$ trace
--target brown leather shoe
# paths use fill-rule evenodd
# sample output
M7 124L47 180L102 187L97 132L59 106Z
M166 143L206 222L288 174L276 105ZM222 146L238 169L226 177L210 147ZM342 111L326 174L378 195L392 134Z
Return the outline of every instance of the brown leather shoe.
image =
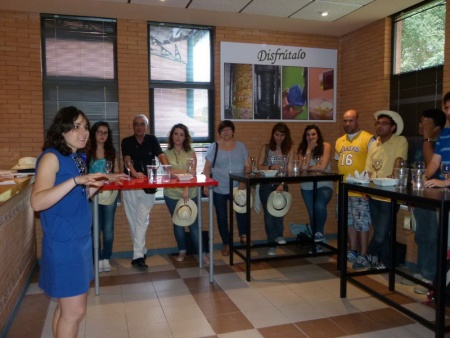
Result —
M222 256L229 256L230 252L230 246L228 245L224 245L222 251Z

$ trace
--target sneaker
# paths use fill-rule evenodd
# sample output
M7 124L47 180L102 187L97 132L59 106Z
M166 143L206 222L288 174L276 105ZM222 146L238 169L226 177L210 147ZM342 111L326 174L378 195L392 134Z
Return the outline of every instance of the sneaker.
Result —
M109 259L105 259L101 261L103 264L103 271L105 272L109 272L111 271L111 267Z
M430 291L428 288L419 284L415 286L414 291L415 293L424 295L423 294L427 295ZM425 278L420 279L426 283L431 284L433 283L429 280Z
M271 256L275 256L276 254L276 248L274 247L270 247L267 252L267 255Z
M407 278L402 278L401 283L401 284L413 286L418 284L414 281ZM413 274L413 277L417 279L422 280L424 278L422 274L420 273L417 273Z
M369 255L371 254L367 255L368 260L370 264L370 267L375 268L373 267L377 266L378 262L378 256L374 255Z
M319 245L316 245L316 253L322 253L323 251L323 247ZM309 254L313 254L313 250L311 249L309 252Z
M279 237L275 239L276 242L281 245L286 244L286 240L282 237Z
M372 269L375 270L381 270L386 269L386 267L382 262L378 261L375 265L372 265Z
M352 267L354 270L358 270L367 268L371 266L371 264L367 256L365 255L359 255L355 262L353 263Z
M103 272L104 270L103 260L99 260L98 263L98 270L99 272Z
M318 232L316 232L314 236L314 242L320 242L324 241L324 237L322 233Z
M359 251L353 250L349 250L347 253L347 260L351 263L355 263L357 259L360 255L358 252Z

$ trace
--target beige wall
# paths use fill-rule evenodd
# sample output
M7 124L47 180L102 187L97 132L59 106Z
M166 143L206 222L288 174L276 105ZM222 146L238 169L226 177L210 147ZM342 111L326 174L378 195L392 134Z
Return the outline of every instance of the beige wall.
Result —
M389 107L390 41L390 20L384 19L340 38L269 31L217 27L215 39L215 74L216 88L220 88L220 42L224 41L338 49L338 86L337 109L338 121L320 123L325 139L334 145L334 141L343 131L340 120L344 111L353 107L359 111L364 129L373 131L371 114L377 110ZM22 156L38 156L43 140L42 94L39 13L0 12L0 109L0 129L2 136L0 140L0 162L2 168L12 167ZM117 24L118 30L118 62L120 138L132 134L131 119L137 113L148 113L147 25L145 21L119 19ZM167 209L164 204L155 206L151 215L151 225L148 232L147 244L150 249L176 247ZM262 144L269 139L273 122L237 122L236 127L236 138L246 143L251 154L257 154ZM123 207L117 208L114 252L131 251L130 237ZM308 220L300 195L299 186L294 184L291 188L295 205L285 219L285 234L289 236L288 225L293 222L304 223ZM262 215L254 214L252 220L252 239L265 239ZM336 233L336 223L334 219L335 199L330 202L326 233ZM288 123L297 146L306 123ZM220 90L215 91L215 128L220 120ZM445 71L445 79L449 82L450 74ZM219 243L220 239L216 230L215 242ZM40 238L40 229L38 225L38 238Z

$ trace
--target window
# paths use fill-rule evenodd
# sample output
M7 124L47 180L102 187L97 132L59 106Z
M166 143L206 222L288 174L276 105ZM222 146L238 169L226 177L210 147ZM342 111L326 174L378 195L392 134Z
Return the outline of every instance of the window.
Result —
M44 98L44 129L47 130L58 110L63 107L72 105L82 110L89 118L91 125L100 120L108 122L113 131L113 139L115 148L119 152L118 97L118 91L116 65L116 21L107 19L87 18L52 15L42 15L41 19L42 33L42 55Z
M436 66L444 64L444 57L445 27L446 0L427 1L425 5L416 6L411 9L394 16L394 52L393 73L396 74L408 72Z
M172 126L176 123L182 123L188 126L195 147L201 147L213 139L214 96L213 55L213 43L212 39L213 31L211 27L178 25L161 23L149 23L149 38L150 100L150 116L152 132L162 143L167 142L167 136Z

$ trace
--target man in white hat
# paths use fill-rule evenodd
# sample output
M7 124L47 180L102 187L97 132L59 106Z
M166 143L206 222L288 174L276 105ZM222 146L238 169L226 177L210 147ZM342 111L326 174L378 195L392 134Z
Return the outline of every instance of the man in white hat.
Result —
M348 174L354 174L357 170L360 174L364 171L368 150L374 140L374 136L368 132L360 129L358 111L351 109L344 113L343 120L345 134L336 140L335 147L335 158L337 161L338 173L344 175L344 181ZM352 263L354 269L368 267L367 250L371 220L368 201L362 197L361 193L351 192L348 199L348 237L350 249L347 253L347 260Z
M394 168L399 166L399 162L407 160L408 144L406 138L400 135L403 130L403 121L401 117L397 112L385 110L374 112L377 140L371 144L367 157L365 169L372 177L374 170L372 165L374 159L382 159L382 165L376 174L380 178L394 177ZM381 269L387 267L385 266L396 263L389 261L389 234L391 225L390 212L390 199L382 198L375 196L369 196L369 201L370 213L374 230L373 236L368 246L368 254L367 258L373 268Z

